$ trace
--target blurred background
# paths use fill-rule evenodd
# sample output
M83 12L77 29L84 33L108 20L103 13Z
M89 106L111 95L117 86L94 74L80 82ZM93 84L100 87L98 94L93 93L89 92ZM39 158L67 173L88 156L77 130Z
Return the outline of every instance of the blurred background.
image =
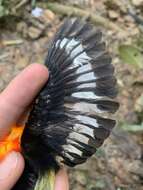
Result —
M143 190L143 0L59 0L49 0L45 1L31 0L0 0L0 91L4 89L8 83L16 75L29 64L34 62L43 63L47 54L48 44L57 29L66 17L73 17L77 16L90 21L95 27L100 28L103 32L103 38L107 43L107 47L113 58L113 63L115 67L116 76L118 80L119 94L117 99L120 103L120 109L116 115L118 124L111 136L97 152L87 163L69 170L71 190Z

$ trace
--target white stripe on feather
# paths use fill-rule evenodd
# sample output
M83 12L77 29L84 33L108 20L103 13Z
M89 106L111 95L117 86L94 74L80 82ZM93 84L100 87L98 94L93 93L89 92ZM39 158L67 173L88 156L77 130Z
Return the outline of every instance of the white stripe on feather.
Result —
M103 98L94 94L96 93L89 91L85 92L76 92L71 94L72 97L80 98L87 99L99 99Z
M92 64L90 62L86 64L81 66L81 67L78 68L76 72L79 73L81 73L87 71L91 71L92 69Z
M75 124L73 128L75 132L76 131L80 133L86 134L92 137L93 139L94 137L94 129L91 128L85 125L79 124Z
M76 118L84 124L88 124L95 127L95 128L99 128L99 124L98 124L96 119L89 117L90 116L77 115Z
M65 108L69 108L73 110L73 111L77 111L85 113L93 113L91 114L100 113L104 113L107 111L101 110L99 109L96 104L83 102L78 102L74 104L72 103L65 103L64 106Z
M103 113L105 112L101 110L96 106L98 105L90 103L82 102L77 102L79 103L72 104L70 105L71 104L66 105L68 104L65 104L65 107L67 107L71 108L75 111L80 111L86 113ZM72 105L73 106L72 107L70 106Z
M82 151L81 151L77 148L70 144L67 144L62 146L65 152L69 152L74 153L80 156L82 156Z
M73 133L72 131L69 135L69 139L73 139L74 141L74 139L78 141L83 143L88 144L89 138L83 135L84 134L80 134L78 133L73 131Z
M78 86L77 88L84 88L88 87L95 88L96 87L96 83L94 82L90 83L85 83Z
M95 77L94 72L86 73L85 74L82 74L77 78L77 80L76 80L77 82L84 82L84 81L95 80L97 78ZM94 83L95 84L95 83ZM96 85L95 86L96 86Z
M74 161L76 159L68 153L63 151L64 156L71 160L72 161Z
M76 142L73 140L67 138L66 140L67 144L78 145L76 146L83 147L82 145L77 142Z
M72 58L84 50L84 48L82 44L79 40L75 40L74 38L70 39L66 38L61 39L63 40L57 40L56 45L56 47L58 47L60 43L60 48L62 49L65 45L65 49L67 52L68 54L69 52L70 54L71 58ZM72 68L82 65L85 63L89 62L92 58L89 57L85 51L84 52L80 54L74 59ZM72 49L74 50L71 53L70 52ZM75 47L73 46L78 46L76 47L75 48L75 49L73 49Z

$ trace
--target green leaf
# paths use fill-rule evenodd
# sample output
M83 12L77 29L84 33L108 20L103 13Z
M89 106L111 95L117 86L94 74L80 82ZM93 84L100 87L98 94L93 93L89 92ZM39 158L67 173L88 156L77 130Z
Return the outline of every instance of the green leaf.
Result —
M143 123L139 124L141 125L136 125L126 124L122 124L121 127L125 130L129 132L134 132L132 133L136 132L134 133L140 133L141 132L142 134L143 130Z
M119 48L119 55L122 60L127 63L135 66L138 68L143 68L143 56L138 48L135 47L131 45L121 45Z
M99 157L104 157L105 155L105 153L103 149L102 148L98 148L96 152L96 156Z
M96 182L95 186L96 184L96 188L100 189L104 189L106 186L104 179L97 179Z
M2 5L3 1L4 0L0 0L0 5Z
M5 14L6 13L5 8L4 6L0 5L0 17L3 17Z
M0 5L0 18L8 14L8 10L7 9L6 10L4 6Z

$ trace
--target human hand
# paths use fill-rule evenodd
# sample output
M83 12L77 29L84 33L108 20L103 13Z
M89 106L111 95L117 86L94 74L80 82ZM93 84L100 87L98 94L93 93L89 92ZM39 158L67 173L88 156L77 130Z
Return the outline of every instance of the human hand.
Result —
M14 79L11 82L8 86L0 95L0 140L6 135L7 135L10 130L11 126L12 126L18 122L27 109L28 107L31 103L36 95L48 79L48 71L46 67L42 65L38 64L32 64L25 69ZM21 154L13 151L14 152L9 153L4 160L0 161L0 189L3 190L10 190L14 185L21 175L24 169L24 160ZM69 188L68 183L68 179L67 174L63 168L62 170L61 170L57 173L55 183L55 190L68 190Z

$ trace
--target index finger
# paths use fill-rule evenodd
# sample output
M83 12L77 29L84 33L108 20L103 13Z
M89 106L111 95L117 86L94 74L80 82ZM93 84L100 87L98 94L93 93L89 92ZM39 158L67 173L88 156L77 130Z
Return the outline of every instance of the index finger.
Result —
M65 168L61 168L63 169L59 169L61 170L57 173L55 181L55 190L69 190L69 181L68 183L69 179L68 181L68 176L66 171Z
M0 138L5 135L7 134L10 129L11 126L16 123L17 120L21 115L24 111L27 106L31 103L34 98L46 82L48 78L48 71L46 67L42 65L38 64L31 64L25 69L15 78L14 78L4 91L0 94Z

